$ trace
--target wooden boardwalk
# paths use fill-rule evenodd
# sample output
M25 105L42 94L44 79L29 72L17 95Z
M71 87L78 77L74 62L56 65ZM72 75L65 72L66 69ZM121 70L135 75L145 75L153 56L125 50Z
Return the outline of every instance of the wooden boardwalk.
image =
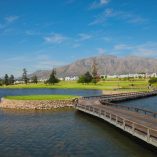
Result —
M99 97L86 97L78 100L78 102L76 105L76 109L92 115L100 118L110 123L128 133L146 142L147 143L157 147L157 113L137 108L129 107L127 107L123 105L114 104L104 100L103 96ZM151 93L150 92L145 95L146 97L152 95L152 96L156 94L156 90L155 92ZM139 96L135 98L138 98L145 93L135 93ZM118 97L121 102L120 96L121 95L116 95L118 96L113 96L112 98ZM124 94L122 95L122 98L124 98ZM129 97L128 93L126 97Z

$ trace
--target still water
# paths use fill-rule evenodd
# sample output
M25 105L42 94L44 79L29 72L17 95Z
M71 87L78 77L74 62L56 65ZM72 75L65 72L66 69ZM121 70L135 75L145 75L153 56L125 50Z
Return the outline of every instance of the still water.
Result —
M156 157L156 154L143 145L136 142L131 138L123 134L123 132L119 131L115 128L100 120L82 113L74 111L42 112L28 112L20 111L0 110L0 156L5 157L56 157L94 157Z
M157 96L153 96L155 97L150 97L146 98L133 100L129 101L122 102L119 104L122 104L128 106L136 107L148 110L155 112L157 112Z
M40 95L44 94L42 95L55 94L71 95L84 96L100 95L102 94L102 91L100 90L90 90L74 89L0 89L0 97L6 96L10 95L8 96L15 95Z
M93 117L74 110L53 112L51 111L26 111L8 110L0 109L0 157L156 157L157 153L143 144L128 136L119 130L105 122ZM24 92L28 92L28 94L50 94L55 91L47 91L47 90L43 93L39 90L31 92L27 90L0 90L1 96L8 95L14 95L27 94ZM99 95L99 91L88 91L86 90L80 93L90 92L87 94L94 94L91 92L95 92ZM78 91L72 91L77 95L79 95Z

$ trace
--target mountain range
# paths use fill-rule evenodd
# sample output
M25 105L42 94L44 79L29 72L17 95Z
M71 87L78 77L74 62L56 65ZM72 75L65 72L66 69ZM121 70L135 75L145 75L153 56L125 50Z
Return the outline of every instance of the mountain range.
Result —
M143 72L147 73L151 73L156 72L157 74L157 59L140 57L134 56L120 57L109 55L98 55L100 56L86 58L84 59L78 60L70 64L60 67L56 68L57 76L59 77L74 76L78 76L83 74L88 71L92 72L91 71L92 69L93 59L95 59L97 64L98 73L101 75L107 75L120 74L139 73ZM51 72L51 70L39 70L29 75L29 77L32 77L34 75L41 79L47 79L49 76Z

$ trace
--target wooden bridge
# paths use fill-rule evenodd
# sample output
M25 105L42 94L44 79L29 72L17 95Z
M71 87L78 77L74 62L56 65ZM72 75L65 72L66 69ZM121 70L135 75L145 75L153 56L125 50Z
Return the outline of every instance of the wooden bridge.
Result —
M150 96L154 96L157 95L157 91L151 91L153 92L128 93L109 95L95 96L89 97L85 97L78 99L78 101L75 107L76 109L100 118L111 124L136 137L146 142L147 143L157 147L157 113L150 111L138 108L125 106L126 105L122 105L111 103L114 102L122 101L141 98Z

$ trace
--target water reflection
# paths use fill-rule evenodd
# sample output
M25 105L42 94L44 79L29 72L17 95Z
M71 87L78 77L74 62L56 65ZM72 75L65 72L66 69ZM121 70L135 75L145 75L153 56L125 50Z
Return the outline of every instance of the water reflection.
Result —
M151 157L156 157L155 153L137 143L132 139L129 136L123 135L123 133L110 125L94 117L89 116L80 112L70 111L61 111L57 112L47 111L27 112L23 111L14 113L13 111L5 110L1 110L0 113L0 156L19 156L26 157L30 156L32 157L36 156L40 157L45 156L79 156L92 157L96 156L103 157L105 156L110 157L132 157L136 156Z

